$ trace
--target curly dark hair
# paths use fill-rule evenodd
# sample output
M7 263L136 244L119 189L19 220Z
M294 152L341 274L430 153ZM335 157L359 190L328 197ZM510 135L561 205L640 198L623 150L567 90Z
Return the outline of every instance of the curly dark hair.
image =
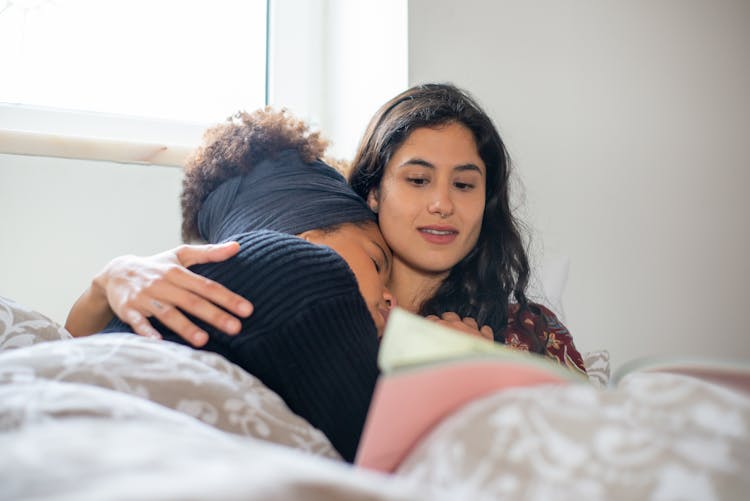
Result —
M329 142L322 138L320 132L311 130L308 124L292 115L285 109L277 110L267 107L250 113L243 111L238 112L224 122L209 129L204 133L202 145L194 151L185 164L181 198L182 218L182 237L184 241L201 239L197 223L197 216L208 195L226 180L248 172L265 159L274 158L284 150L296 150L304 162L312 162L323 157Z
M349 181L355 191L365 199L371 191L379 187L385 168L392 156L414 130L424 127L437 127L452 123L460 123L472 131L480 155L487 168L485 207L479 239L472 251L453 267L436 292L421 305L419 313L424 316L452 311L463 317L474 317L479 324L492 326L497 341L503 341L502 334L508 326L509 300L512 294L519 304L518 316L530 306L525 294L530 271L526 249L521 236L520 224L511 212L509 197L510 158L498 131L489 117L468 93L450 84L425 84L410 88L383 105L370 121L352 164ZM544 352L537 335L530 335L528 340L531 351Z

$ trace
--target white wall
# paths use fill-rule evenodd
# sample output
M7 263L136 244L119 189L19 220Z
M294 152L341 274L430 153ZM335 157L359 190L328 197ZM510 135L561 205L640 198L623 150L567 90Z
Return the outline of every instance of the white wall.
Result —
M128 253L147 255L180 245L179 225L180 217L178 198L182 174L179 168L17 155L0 155L0 296L8 297L40 311L60 323L64 322L69 308L109 258Z
M333 156L350 160L368 122L379 106L407 87L407 3L401 0L274 0L271 4L272 29L271 36L271 89L269 103L276 107L285 107L320 129L332 142L329 152Z
M750 358L747 312L750 308L750 196L750 164L746 147L750 132L750 2L743 0L629 0L553 0L530 2L519 0L409 0L409 82L450 81L471 91L492 115L510 149L525 195L524 212L532 228L536 255L563 254L571 257L571 272L565 295L566 320L581 350L609 348L616 366L635 356L677 353Z

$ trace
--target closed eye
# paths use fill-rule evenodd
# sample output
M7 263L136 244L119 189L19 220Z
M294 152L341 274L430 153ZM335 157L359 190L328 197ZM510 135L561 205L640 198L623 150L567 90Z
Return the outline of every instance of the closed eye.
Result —
M428 180L424 178L408 178L407 181L412 184L414 185L421 186L427 184Z
M454 182L454 186L460 190L464 191L468 191L474 188L475 188L475 184L471 183Z

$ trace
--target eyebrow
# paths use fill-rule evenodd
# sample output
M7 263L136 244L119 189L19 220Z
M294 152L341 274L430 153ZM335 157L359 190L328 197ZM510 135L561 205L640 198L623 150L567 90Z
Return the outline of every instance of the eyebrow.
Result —
M420 158L410 158L398 166L400 167L404 167L408 165L416 165L432 169L435 169L435 165L428 161ZM475 164L471 163L461 164L454 167L453 166L453 170L458 171L475 171L479 173L479 174L483 174L482 169Z

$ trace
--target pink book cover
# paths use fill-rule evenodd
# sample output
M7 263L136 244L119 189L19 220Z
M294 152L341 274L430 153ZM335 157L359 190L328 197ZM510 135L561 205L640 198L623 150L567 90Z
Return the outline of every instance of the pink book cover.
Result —
M378 356L378 363L382 372L377 383L361 439L355 463L362 467L388 472L394 471L416 444L440 421L466 403L493 392L508 388L575 381L581 381L579 376L541 356L518 351L497 343L456 331L397 308L390 313Z
M438 365L424 366L418 369L402 371L396 374L381 376L376 386L367 421L364 429L355 463L366 468L387 472L393 472L406 456L429 431L443 419L463 405L475 399L506 388L568 382L570 381L542 368L517 362L479 358L465 360L444 362Z

